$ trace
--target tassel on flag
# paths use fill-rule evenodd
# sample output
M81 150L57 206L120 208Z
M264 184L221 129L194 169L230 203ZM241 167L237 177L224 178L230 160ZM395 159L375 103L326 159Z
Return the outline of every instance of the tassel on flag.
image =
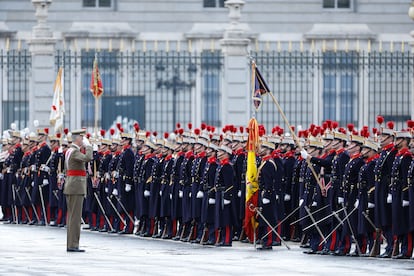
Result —
M270 93L270 89L268 87L259 70L254 62L252 64L252 87L254 84L253 91L253 95L252 97L255 108L257 112L260 109L262 101L262 95L265 95L266 93Z
M99 71L98 67L98 63L97 56L95 53L95 57L94 59L92 75L91 80L90 89L94 97L97 99L104 93L102 82Z
M54 88L54 94L53 99L50 116L50 123L53 127L54 125L55 132L59 132L63 127L63 116L65 112L64 103L64 78L63 69L61 66L55 81Z

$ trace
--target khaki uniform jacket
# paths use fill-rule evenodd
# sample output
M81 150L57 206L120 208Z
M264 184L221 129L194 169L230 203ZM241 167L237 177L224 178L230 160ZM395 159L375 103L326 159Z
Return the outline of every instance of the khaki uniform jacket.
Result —
M72 151L69 156L69 160L65 160L65 165L66 171L71 170L81 170L85 171L85 163L91 161L93 158L93 151L92 146L86 146L86 154L81 153L79 148L75 145L71 145L71 146L68 150ZM86 189L86 176L66 176L66 179L64 189L64 194L71 195L85 195L87 190Z

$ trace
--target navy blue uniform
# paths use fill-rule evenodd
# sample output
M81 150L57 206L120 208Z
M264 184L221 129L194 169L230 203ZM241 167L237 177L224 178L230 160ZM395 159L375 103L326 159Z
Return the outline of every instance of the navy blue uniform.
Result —
M220 237L219 245L231 246L233 237L233 233L232 224L233 223L231 202L233 198L234 178L234 172L233 168L228 159L220 160L220 163L216 171L215 184L216 189L215 202L215 225L216 229L220 229L221 236ZM225 204L225 201L230 201L230 204Z

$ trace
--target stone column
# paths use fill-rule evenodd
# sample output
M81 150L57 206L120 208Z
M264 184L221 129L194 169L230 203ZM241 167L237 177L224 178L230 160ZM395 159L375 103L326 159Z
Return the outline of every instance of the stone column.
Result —
M47 23L48 9L52 2L52 0L31 0L35 8L35 15L37 19L37 25L32 28L32 38L29 42L29 47L32 57L32 75L29 88L29 118L28 127L32 129L34 120L39 120L39 128L50 127L49 118L53 97L53 87L56 76L55 63L55 47L56 41L53 37L53 33L50 27Z
M241 25L239 21L241 16L241 10L245 2L241 0L229 0L225 2L229 10L230 25L225 30L223 39L220 41L224 55L224 77L223 92L221 96L221 115L222 125L233 124L237 126L242 125L247 125L248 121L251 116L251 106L250 69L248 55L248 46L250 41L248 38L246 27Z

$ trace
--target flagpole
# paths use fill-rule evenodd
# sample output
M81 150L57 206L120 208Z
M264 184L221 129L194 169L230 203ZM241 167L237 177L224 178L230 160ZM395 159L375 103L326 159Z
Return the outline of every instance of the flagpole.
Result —
M288 120L278 102L271 91L268 91L273 101L277 107L285 123L288 127L291 134L299 148L302 152L303 149L298 138L292 128L288 121ZM325 190L325 186L321 183L319 178L314 169L310 161L306 157L305 161L307 162L308 166L310 169L318 184L321 189L322 192L326 191Z
M281 107L271 91L269 88L267 92L271 97L273 101L277 107L279 111L293 138L301 151L303 150L303 147L302 147L298 138L292 128L290 124ZM310 161L311 160L305 159L306 162L319 186L323 194L325 190L325 186L321 183L319 178L314 169ZM266 87L266 85L264 84L262 79L258 78L258 80L262 86ZM256 65L254 61L254 59L252 62L254 69L252 70L256 70ZM252 82L254 82L253 76L252 78ZM255 73L255 71L252 72Z
M99 102L98 97L95 97L95 126L94 131L95 137L97 137L98 121L98 104Z

